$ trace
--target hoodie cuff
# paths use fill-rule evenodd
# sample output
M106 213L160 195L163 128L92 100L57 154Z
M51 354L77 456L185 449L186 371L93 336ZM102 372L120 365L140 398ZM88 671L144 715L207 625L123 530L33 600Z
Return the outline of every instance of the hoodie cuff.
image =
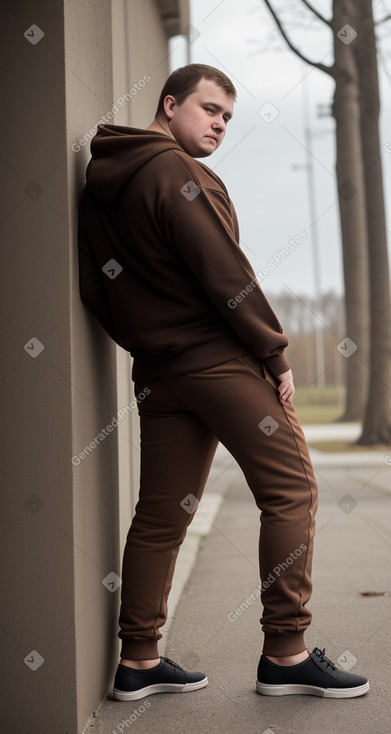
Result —
M280 375L292 368L291 367L287 358L284 353L279 355L274 355L271 357L263 360L269 372L277 379L279 374Z

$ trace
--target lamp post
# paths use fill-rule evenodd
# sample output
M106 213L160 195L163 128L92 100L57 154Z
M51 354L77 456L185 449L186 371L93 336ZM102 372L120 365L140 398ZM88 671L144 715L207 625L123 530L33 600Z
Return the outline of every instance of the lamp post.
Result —
M312 240L313 276L315 295L316 312L313 317L315 340L315 369L316 373L315 382L316 386L321 388L325 387L325 359L323 325L320 321L319 316L322 312L322 297L321 276L318 233L316 212L315 191L314 159L312 141L319 133L311 129L309 123L308 100L306 76L303 83L303 97L304 144L306 155L306 162L302 164L293 164L292 169L305 169L307 173L308 201L312 233ZM318 104L318 117L330 116L329 105Z

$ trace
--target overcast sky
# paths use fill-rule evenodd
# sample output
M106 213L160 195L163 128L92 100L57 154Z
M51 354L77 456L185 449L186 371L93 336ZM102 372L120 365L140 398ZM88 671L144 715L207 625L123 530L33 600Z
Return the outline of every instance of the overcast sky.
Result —
M318 117L318 104L330 105L335 84L327 75L305 64L286 47L263 0L191 0L193 39L190 46L191 62L207 63L218 67L230 76L239 93L233 117L221 148L205 162L224 180L238 213L243 247L257 273L263 273L262 286L267 293L278 293L287 289L309 295L315 293L314 240L318 241L320 285L323 292L332 289L343 293L342 263L335 175L335 125L332 117ZM333 63L333 38L327 27L309 15L300 19L284 14L292 39L306 55L325 64ZM391 63L390 52L391 20L382 32L389 35L383 39L379 70L382 98L381 145L391 141ZM313 166L314 194L314 212L310 209L305 138L305 106L307 104ZM388 228L391 222L391 152L383 152ZM173 39L172 69L185 63L180 41ZM391 0L374 3L376 15L382 17L391 12ZM274 256L296 237L294 249L277 264ZM331 1L314 1L313 5L330 14ZM298 0L289 3L289 9L303 4ZM275 8L288 4L275 0ZM303 230L308 236L299 236Z

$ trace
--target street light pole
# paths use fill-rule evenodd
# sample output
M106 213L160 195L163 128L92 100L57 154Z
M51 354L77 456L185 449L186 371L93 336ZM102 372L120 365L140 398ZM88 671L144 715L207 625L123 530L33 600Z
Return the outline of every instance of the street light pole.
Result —
M303 110L307 174L309 210L311 223L313 248L312 247L313 263L313 271L315 295L315 301L317 314L314 314L315 348L316 382L316 386L322 388L325 386L325 361L324 344L323 325L319 322L319 318L318 314L322 314L322 299L318 231L316 217L315 187L313 157L312 152L312 132L309 126L308 99L306 76L303 83Z
M306 126L305 131L307 166L308 196L312 233L312 243L313 271L315 295L316 313L314 317L315 345L316 383L317 387L325 387L325 362L324 345L323 328L319 320L318 314L322 313L322 299L320 270L319 245L315 209L314 178L313 163L311 159L311 130Z

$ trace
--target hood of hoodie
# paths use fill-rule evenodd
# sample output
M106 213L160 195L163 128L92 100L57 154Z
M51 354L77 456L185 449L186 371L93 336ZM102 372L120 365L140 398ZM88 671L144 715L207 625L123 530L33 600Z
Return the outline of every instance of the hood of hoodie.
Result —
M114 200L122 188L133 175L146 163L155 156L169 150L179 150L183 153L183 149L176 140L163 133L158 133L154 131L113 125L101 125L91 143L91 153L92 157L87 167L86 178L88 187L92 195L101 202L108 203Z

